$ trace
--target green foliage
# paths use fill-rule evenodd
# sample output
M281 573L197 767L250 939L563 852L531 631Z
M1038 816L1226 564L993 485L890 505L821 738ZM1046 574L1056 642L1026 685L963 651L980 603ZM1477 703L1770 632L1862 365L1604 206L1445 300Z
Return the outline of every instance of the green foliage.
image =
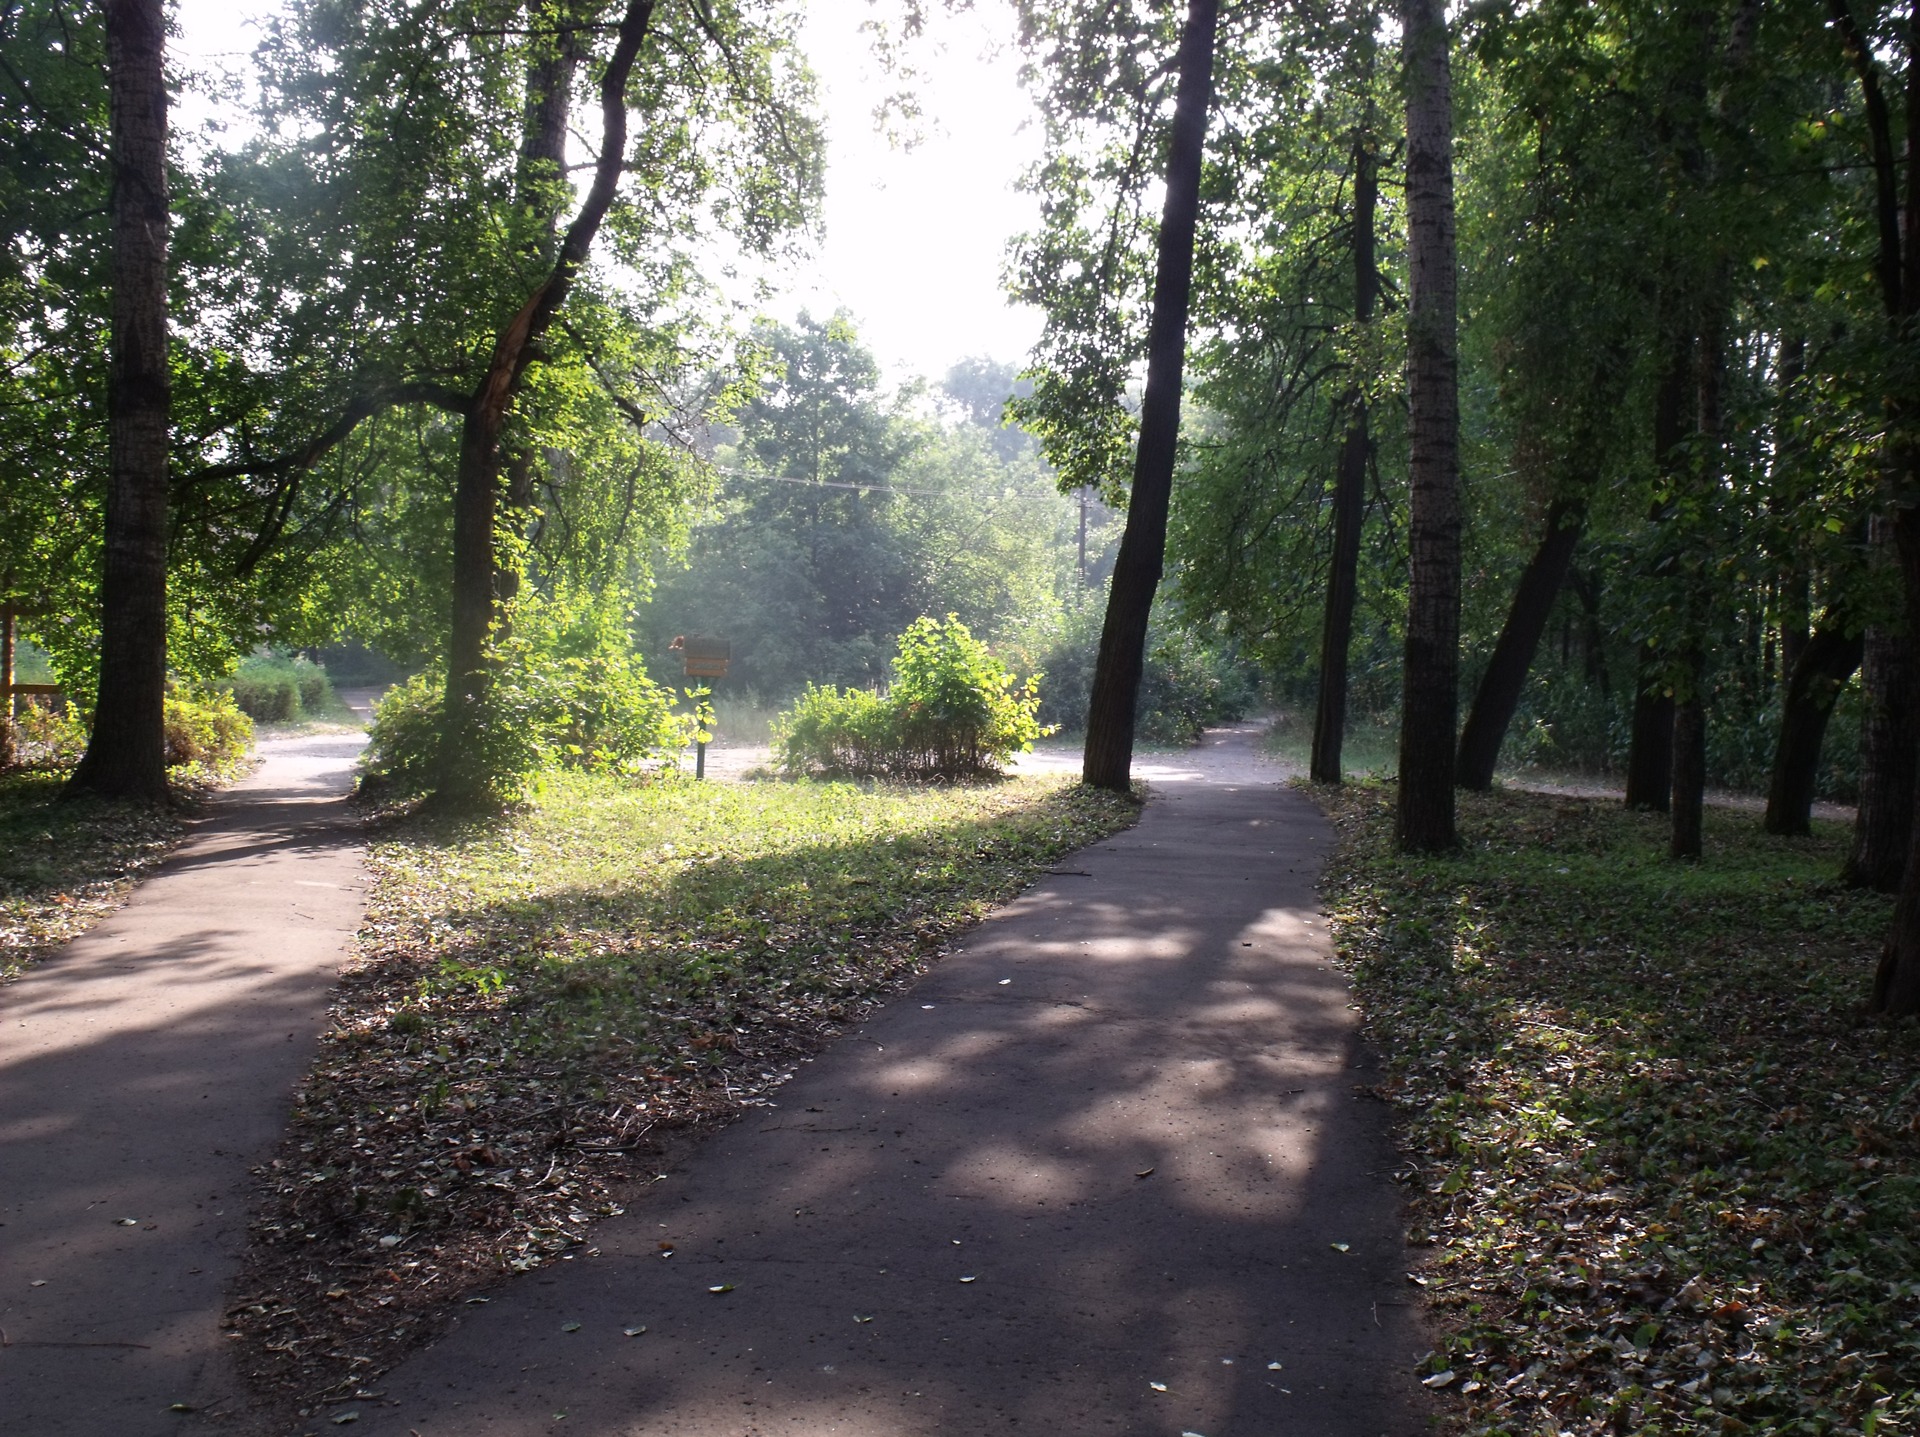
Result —
M239 773L245 765L253 738L253 722L240 708L231 693L215 689L198 690L177 682L170 684L165 702L165 763L174 781L202 782L230 778Z
M30 698L22 702L13 719L17 758L20 767L50 770L64 770L78 763L85 750L88 728L75 705Z
M976 777L994 772L1047 731L1038 721L1039 675L1017 686L1011 672L952 614L943 622L922 616L900 636L889 691L883 696L866 691L810 686L792 710L773 720L775 760L791 775L819 772L911 779Z
M307 718L330 717L342 711L325 668L299 656L257 653L243 660L227 684L241 710L257 722L288 723Z
M975 360L955 367L938 402L917 382L890 396L881 389L879 366L843 314L822 320L803 314L795 325L761 323L752 337L761 386L734 416L738 441L721 451L723 479L711 509L693 526L684 569L665 564L640 619L648 654L664 654L671 638L688 632L726 637L732 644L732 669L720 692L782 705L810 683L867 687L885 683L892 639L920 614L956 612L974 632L999 642L1055 607L1073 539L1072 511L1037 462L1030 439L1001 422L1001 406L1019 385L1006 367Z
M1667 860L1665 821L1601 800L1461 794L1463 853L1444 859L1404 859L1392 853L1390 790L1352 785L1322 794L1342 833L1324 888L1341 960L1351 966L1369 1034L1389 1073L1381 1089L1406 1129L1415 1239L1436 1249L1423 1275L1442 1347L1431 1365L1462 1398L1460 1431L1487 1436L1565 1428L1566 1413L1586 1413L1593 1430L1641 1433L1857 1433L1904 1430L1920 1413L1913 1215L1920 1190L1920 1029L1861 1023L1858 1001L1876 961L1891 901L1832 883L1848 837L1838 825L1816 824L1813 840L1768 838L1744 813L1708 810L1707 859L1680 872Z
M429 670L389 689L376 705L362 761L361 791L408 796L431 791L435 782L445 704L445 677Z
M253 723L227 690L198 687L177 679L169 682L164 709L165 762L172 781L194 785L229 779L243 771L253 742ZM51 703L35 700L24 703L13 720L19 767L60 773L76 765L85 751L89 725L83 710L71 703Z
M629 775L683 747L712 714L702 703L690 714L676 713L672 692L649 680L627 634L625 594L616 585L594 592L563 583L553 596L527 592L512 610L513 628L494 645L498 670L481 717L455 746L463 761L456 787L484 801L511 802L526 796L542 773L556 766ZM445 676L430 670L389 691L377 708L363 765L365 787L376 793L408 796L444 787L441 741L445 722Z
M1160 610L1150 626L1139 697L1136 706L1136 732L1143 741L1162 744L1195 743L1205 725L1241 719L1259 700L1259 680L1252 666L1236 654L1233 644L1207 641L1169 620ZM1092 596L1030 644L1031 666L1048 679L1037 717L1047 726L1075 733L1085 728L1105 607Z

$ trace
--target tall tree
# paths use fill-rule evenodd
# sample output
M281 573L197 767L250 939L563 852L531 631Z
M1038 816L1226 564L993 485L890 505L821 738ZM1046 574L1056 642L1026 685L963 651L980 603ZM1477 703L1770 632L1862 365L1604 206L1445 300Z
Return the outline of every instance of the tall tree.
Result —
M1874 37L1863 27L1848 0L1828 0L1833 25L1861 92L1873 182L1874 277L1893 355L1911 347L1920 306L1920 235L1901 219L1920 203L1920 157L1913 142L1917 116L1911 103L1906 108L1904 144L1897 141L1886 90L1913 92L1920 83L1920 6L1911 7L1902 26L1897 11L1888 15L1890 33ZM1915 434L1916 409L1900 382L1907 362L1898 360L1888 363L1881 403L1885 434L1881 461L1887 493L1887 508L1904 589L1907 650L1920 661L1920 437ZM1920 845L1910 843L1891 928L1875 977L1871 999L1873 1010L1893 1015L1920 1013ZM1891 86L1885 85L1880 52L1898 56L1907 72Z
M1343 397L1346 425L1337 464L1333 503L1333 541L1328 570L1310 770L1313 781L1339 784L1342 780L1342 749L1347 719L1350 651L1358 587L1358 565L1365 508L1365 487L1374 453L1365 385L1355 380ZM1352 255L1355 327L1363 327L1372 321L1380 284L1375 254L1379 156L1371 122L1356 128L1353 149ZM1372 35L1361 37L1371 72ZM1366 121L1374 117L1369 103Z
M1461 584L1454 193L1452 151L1451 41L1441 0L1403 0L1402 18L1407 98L1407 191L1409 271L1408 398L1410 433L1410 572L1401 723L1397 839L1403 852L1435 852L1455 846L1454 749L1458 701L1458 645Z
M1852 846L1841 875L1843 883L1890 893L1898 891L1905 871L1920 797L1920 683L1916 683L1915 654L1904 633L1882 624L1868 629L1863 646L1863 701L1859 798Z
M168 100L164 74L165 16L161 0L109 0L104 7L110 98L113 251L110 368L108 384L109 474L101 587L101 662L92 733L86 752L67 789L154 804L166 800L164 713L167 667L167 577L170 373L167 316L167 264L170 217L166 163Z
M457 804L483 794L487 777L473 762L474 751L490 720L486 710L490 682L489 641L499 617L499 567L496 540L507 419L532 365L581 272L614 199L627 164L629 81L648 36L655 8L653 0L630 0L619 22L615 43L601 76L599 153L588 192L568 225L545 275L494 338L491 358L464 404L453 512L452 604L440 789L446 799ZM537 65L531 86L536 116L543 100L538 87L570 84L570 69L550 69ZM537 139L522 150L537 162L547 147ZM562 51L572 48L572 25L553 43ZM530 162L534 183L553 180ZM547 127L537 121L528 128L539 137Z
M1128 791L1137 701L1151 609L1164 565L1167 515L1177 454L1194 246L1218 17L1216 0L1190 0L1177 58L1178 77L1149 332L1147 374L1126 524L1116 561L1089 708L1083 777L1089 785Z
M1780 732L1770 778L1768 800L1763 822L1767 833L1803 836L1811 834L1811 813L1824 734L1836 700L1862 661L1864 645L1860 632L1849 632L1850 616L1843 610L1831 611L1801 647L1787 677Z

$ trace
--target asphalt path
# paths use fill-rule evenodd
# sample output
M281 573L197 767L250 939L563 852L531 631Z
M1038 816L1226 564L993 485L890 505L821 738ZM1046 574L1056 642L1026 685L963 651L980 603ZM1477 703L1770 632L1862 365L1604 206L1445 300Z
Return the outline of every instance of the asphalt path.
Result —
M508 1282L379 1384L380 1397L316 1415L310 1429L427 1437L567 1433L591 1437L973 1437L1018 1433L1242 1437L1407 1437L1429 1426L1412 1368L1425 1347L1409 1288L1392 1148L1345 981L1332 964L1314 885L1332 838L1318 811L1256 760L1245 728L1214 733L1196 754L1153 762L1154 797L1137 827L1082 852L984 923L923 981L801 1070L770 1109L756 1110L663 1174L645 1173L625 1216L598 1225L590 1253Z
M250 1167L270 1156L284 1129L291 1091L310 1064L332 983L361 918L364 884L356 833L342 802L364 735L265 739L257 772L216 799L193 833L120 910L0 991L0 1432L28 1437L170 1437L246 1405L246 1394L225 1350L220 1321L245 1243Z

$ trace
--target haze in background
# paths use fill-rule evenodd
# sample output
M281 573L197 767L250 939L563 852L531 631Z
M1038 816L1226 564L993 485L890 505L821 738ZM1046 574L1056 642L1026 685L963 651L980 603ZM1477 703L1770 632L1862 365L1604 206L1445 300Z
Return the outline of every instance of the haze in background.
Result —
M1022 362L1041 328L1039 311L1009 303L1000 282L1007 241L1035 221L1035 202L1014 190L1014 181L1039 153L1038 128L1022 129L1033 109L1018 84L1013 19L1006 6L989 2L962 16L939 15L913 53L921 111L914 148L898 149L875 130L874 109L897 84L883 74L859 25L877 12L866 0L824 0L807 5L802 39L820 80L829 147L824 213L826 238L811 263L775 280L776 292L763 306L770 316L790 320L804 307L821 316L845 307L893 382L919 375L937 378L955 361L974 354ZM228 0L179 0L176 54L184 62L211 60L242 67L258 38L247 18L276 11L276 4ZM189 99L188 115L206 111Z

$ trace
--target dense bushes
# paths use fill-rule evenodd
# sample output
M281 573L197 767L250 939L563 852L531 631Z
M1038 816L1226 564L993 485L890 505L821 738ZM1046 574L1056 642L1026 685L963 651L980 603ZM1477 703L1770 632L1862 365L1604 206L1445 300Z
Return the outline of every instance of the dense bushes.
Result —
M200 779L229 777L238 772L245 761L253 739L253 724L229 692L195 693L177 685L170 685L165 704L165 761L174 778Z
M164 721L165 763L175 781L199 782L233 776L244 764L253 740L252 722L226 691L200 693L170 682L165 702ZM18 767L57 771L75 766L85 751L89 726L78 707L68 702L43 703L36 701L25 704L13 720L16 761Z
M673 691L649 680L626 632L624 599L617 591L595 594L564 589L554 596L529 595L515 606L512 636L496 646L497 669L485 709L455 745L462 759L457 788L476 797L510 802L524 795L540 771L558 765L597 771L632 772L649 760L686 746L705 714L675 714ZM363 767L367 788L404 796L446 786L440 768L445 711L445 675L431 670L390 691L377 707Z
M887 693L810 686L792 710L773 720L776 762L791 775L816 771L901 778L968 778L994 772L1046 731L1035 717L1040 706L1037 676L1017 686L1011 673L954 615L941 622L922 616L900 638Z
M1195 742L1206 725L1241 718L1259 702L1259 683L1255 671L1228 646L1205 643L1189 632L1156 621L1150 629L1136 714L1138 737L1149 742L1179 744ZM1047 688L1038 716L1042 722L1074 733L1084 730L1104 615L1104 604L1089 603L1063 618L1061 625L1034 653L1034 667L1047 676Z
M227 686L240 710L257 722L282 723L332 714L340 709L326 670L304 658L258 653L243 660Z

